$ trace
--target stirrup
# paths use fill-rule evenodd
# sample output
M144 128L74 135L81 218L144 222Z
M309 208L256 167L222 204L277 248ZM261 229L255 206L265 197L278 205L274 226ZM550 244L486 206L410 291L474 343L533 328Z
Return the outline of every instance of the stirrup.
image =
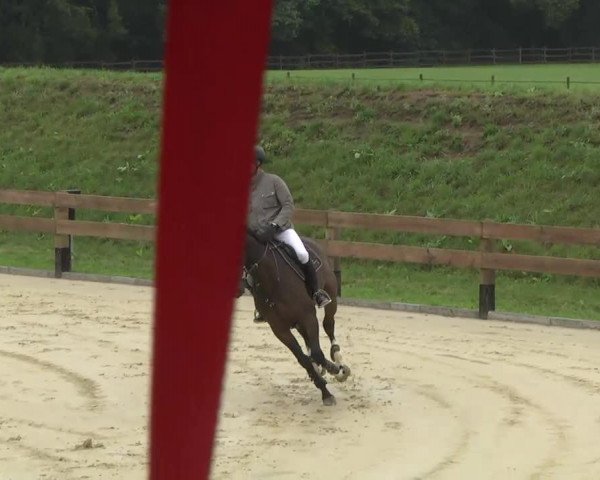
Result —
M322 308L332 302L332 300L328 294L328 293L323 290L318 290L313 296L313 298L319 308Z

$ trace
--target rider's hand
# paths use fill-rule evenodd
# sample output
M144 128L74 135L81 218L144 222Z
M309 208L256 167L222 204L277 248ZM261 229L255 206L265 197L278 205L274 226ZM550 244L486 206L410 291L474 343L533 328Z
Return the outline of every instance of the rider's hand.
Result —
M280 228L276 223L272 222L268 224L267 230L267 236L269 240L272 240L275 236L280 230Z
M265 243L270 241L273 240L274 236L280 231L279 227L273 222L266 225L260 234L259 237Z

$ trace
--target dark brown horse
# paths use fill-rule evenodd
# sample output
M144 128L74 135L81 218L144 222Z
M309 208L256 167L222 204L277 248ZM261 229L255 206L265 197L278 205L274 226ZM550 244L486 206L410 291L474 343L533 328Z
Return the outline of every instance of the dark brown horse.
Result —
M304 281L292 266L294 261L289 254L287 262L280 248L271 243L263 243L251 234L247 232L244 266L248 287L253 295L256 309L267 322L277 338L289 348L298 361L306 370L309 376L322 393L322 397L324 405L333 405L337 402L327 388L327 383L323 377L325 371L334 376L339 381L345 381L350 374L350 369L342 363L340 348L335 339L335 315L337 308L337 281L330 265L320 248L312 239L301 238L311 255L311 260L316 259L322 264L318 271L319 283L330 295L332 302L326 306L323 327L331 342L330 356L332 361L327 360L321 349L319 339L319 325L314 302L309 294ZM297 330L303 338L307 348L306 355L293 333L293 329Z

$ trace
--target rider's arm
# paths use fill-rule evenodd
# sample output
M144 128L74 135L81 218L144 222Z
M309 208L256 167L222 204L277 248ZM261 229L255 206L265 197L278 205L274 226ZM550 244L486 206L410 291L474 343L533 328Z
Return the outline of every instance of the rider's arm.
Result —
M284 229L290 227L292 222L292 217L294 210L294 202L290 190L281 178L277 177L274 182L275 190L278 200L281 206L281 209L274 221L279 227Z

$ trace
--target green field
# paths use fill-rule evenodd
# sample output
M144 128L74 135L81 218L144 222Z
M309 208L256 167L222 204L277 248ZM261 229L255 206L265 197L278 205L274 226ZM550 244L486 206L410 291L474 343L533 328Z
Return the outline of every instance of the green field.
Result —
M490 88L547 88L567 90L567 77L570 77L570 90L600 89L600 64L524 65L501 65L458 67L352 69L330 70L293 70L289 72L285 71L270 71L267 77L268 81L325 82L354 82L358 84L404 84L412 86L437 84L467 87ZM494 76L494 85L492 85L492 76ZM420 74L424 80L420 82Z
M317 81L293 82L273 80L265 86L260 136L272 161L269 168L286 179L299 207L480 220L487 218L502 222L598 227L600 215L600 92L516 90L482 91L451 83L423 88L410 84L357 84ZM52 190L80 187L84 193L141 197L155 197L162 86L161 75L79 71L0 69L0 184L0 188ZM478 272L370 262L343 261L344 296L472 308L477 306ZM498 310L550 315L600 319L600 281L507 271L497 277L497 304ZM75 271L148 277L152 276L154 250L150 244L76 238ZM0 232L0 264L49 269L53 268L53 245L50 236ZM344 238L473 250L477 244L470 239L348 231ZM600 259L599 248L569 248L559 245L545 246L524 242L501 242L498 247L506 251ZM153 218L79 211L79 218L115 220L132 223L151 223ZM23 207L21 213L40 216L51 215L47 210ZM308 234L323 235L322 231L301 229Z

